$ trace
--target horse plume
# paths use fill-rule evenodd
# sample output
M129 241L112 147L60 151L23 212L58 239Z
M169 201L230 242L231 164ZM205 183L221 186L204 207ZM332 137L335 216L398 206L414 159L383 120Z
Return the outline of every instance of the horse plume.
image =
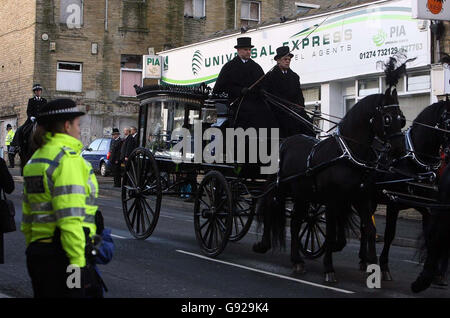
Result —
M390 57L388 62L384 64L386 79L386 85L390 88L397 85L400 77L406 74L406 63L410 62L415 60L416 58L407 59L406 61L402 63L402 60L406 58L406 55L402 52L400 52L396 55Z

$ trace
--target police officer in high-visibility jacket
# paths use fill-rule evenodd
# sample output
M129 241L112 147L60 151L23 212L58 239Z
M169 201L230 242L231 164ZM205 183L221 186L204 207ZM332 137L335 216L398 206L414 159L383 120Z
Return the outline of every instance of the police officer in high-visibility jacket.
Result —
M9 161L9 166L10 168L14 168L14 163L15 155L10 153L10 146L15 134L15 133L12 129L12 128L11 124L7 124L6 130L7 128L7 134L5 138L5 144L7 148Z
M85 287L93 285L93 275L89 265L89 256L87 246L91 246L91 237L96 234L95 215L97 210L94 201L98 194L98 185L91 166L80 155L83 146L80 140L80 118L84 113L79 111L74 101L67 99L60 99L49 102L42 107L37 118L38 126L33 136L33 141L37 149L24 168L24 190L22 230L25 235L27 247L27 266L32 282L35 297L85 297L86 291Z

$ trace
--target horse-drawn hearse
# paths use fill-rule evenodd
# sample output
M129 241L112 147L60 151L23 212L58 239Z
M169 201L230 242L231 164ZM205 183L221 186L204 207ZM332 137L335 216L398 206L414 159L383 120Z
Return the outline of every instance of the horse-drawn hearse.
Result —
M270 108L287 113L305 127L305 133L280 140L277 155L278 168L275 173L261 174L264 164L240 162L227 156L229 152L212 142L228 134L227 128L234 128L236 108L230 106L225 95L212 95L208 86L186 87L167 85L135 87L140 103L138 125L138 148L134 150L126 164L122 188L123 211L126 223L132 235L138 239L145 239L152 235L158 221L163 195L194 195L194 223L196 238L203 253L213 258L222 253L229 241L234 242L242 239L249 230L255 215L264 225L263 239L252 247L255 252L263 253L275 246L284 244L286 216L291 218L291 260L296 272L304 272L303 256L317 258L324 254L325 278L326 282L336 282L331 253L342 250L346 243L346 232L356 211L360 221L361 239L360 260L361 268L378 261L375 248L375 228L371 218L378 204L387 204L387 221L384 250L379 259L384 279L391 279L388 266L388 252L394 236L396 218L400 209L414 207L423 213L426 220L431 208L450 208L438 200L437 175L439 151L447 146L450 118L450 102L442 101L425 108L405 134L402 130L406 122L399 106L395 85L401 72L392 72L386 73L388 88L384 93L367 96L357 103L336 126L336 130L329 135L314 124L321 120L330 120L330 115L313 112L314 120L309 122L295 111L296 105L263 91L262 99ZM222 149L224 154L221 162L211 162L207 157ZM205 134L212 127L213 133Z

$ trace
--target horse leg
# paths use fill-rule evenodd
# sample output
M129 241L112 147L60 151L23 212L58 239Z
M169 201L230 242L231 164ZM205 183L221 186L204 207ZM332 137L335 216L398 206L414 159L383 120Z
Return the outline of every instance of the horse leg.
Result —
M325 282L332 283L336 283L337 281L335 275L335 271L333 265L332 256L333 250L333 246L336 239L336 222L335 218L334 209L330 208L327 206L325 214L326 216L326 235L325 252L323 260L325 275Z
M360 260L359 265L360 270L365 272L367 268L367 235L365 230L365 226L363 226L363 222L360 222L360 237L361 235L360 241L360 245L359 256Z
M254 244L252 248L254 252L262 254L267 252L271 247L271 238L270 231L271 233L270 214L270 204L269 200L273 200L272 194L268 199L264 198L260 204L260 208L263 215L263 235L261 241Z
M291 216L291 227L290 225L291 233L291 261L293 264L293 269L295 273L301 274L305 273L305 266L304 261L300 254L300 248L299 250L300 240L299 234L301 227L302 221L305 217L307 212L308 205L304 202L302 202L296 199L294 204L294 208L293 212Z
M395 236L396 231L396 227L398 216L400 210L395 206L388 203L386 211L386 224L383 249L379 259L382 276L382 281L392 281L392 277L388 266L389 260L389 252L390 248Z
M362 224L363 232L362 237L365 236L367 240L367 260L368 264L377 264L378 262L376 251L376 230L374 225L372 221L372 215L374 210L370 200L363 200L360 204L361 209L359 210Z
M345 233L345 220L343 214L338 214L340 215L336 215L337 226L336 231L337 229L337 239L333 248L333 252L338 252L343 250L347 243ZM343 206L347 209L351 209L351 205L347 206ZM344 212L347 213L347 212L348 211Z

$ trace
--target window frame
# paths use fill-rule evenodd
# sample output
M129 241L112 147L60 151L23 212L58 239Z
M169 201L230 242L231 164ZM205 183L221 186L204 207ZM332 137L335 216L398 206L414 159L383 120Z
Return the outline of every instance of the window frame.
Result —
M143 79L142 78L143 71L142 69L124 68L121 67L120 70L120 85L119 96L122 97L136 97L136 95L122 95L122 73L123 71L140 72L141 74L141 81L140 86L142 86Z
M56 72L57 70L56 79L56 91L61 92L68 92L79 93L83 92L83 63L81 62L75 62L61 61L57 61L57 65ZM81 81L80 90L59 90L58 87L58 74L59 72L74 73L80 73L81 75ZM59 64L66 64L79 65L80 67L80 71L59 69Z
M184 16L186 17L190 17L196 19L201 19L206 17L206 0L201 0L203 4L202 13L202 15L200 16L195 16L196 1L195 0L191 0L192 2L192 16L187 14L188 13L184 12Z
M241 3L241 13L240 20L250 21L254 21L259 23L261 20L261 2L259 1L253 1L243 0ZM250 16L248 18L243 18L242 15L242 7L244 4L244 3L249 5L249 15L250 15L250 9L251 3L255 3L258 4L258 19L252 19Z

